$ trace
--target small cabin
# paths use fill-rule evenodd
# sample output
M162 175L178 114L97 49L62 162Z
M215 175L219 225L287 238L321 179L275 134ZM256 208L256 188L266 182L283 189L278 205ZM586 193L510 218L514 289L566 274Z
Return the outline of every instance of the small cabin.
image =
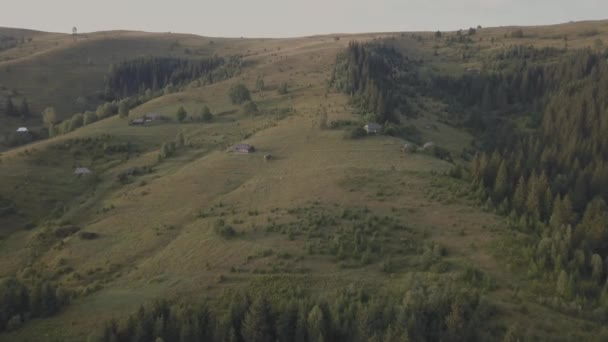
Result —
M251 153L255 152L255 147L249 144L236 144L234 148L234 152L241 153Z
M16 132L21 133L25 133L29 132L28 128L24 127L19 127L16 131Z
M149 122L155 121L159 121L163 120L163 116L161 114L155 113L148 113L144 115L144 121Z
M477 75L481 74L481 69L477 68L467 68L465 71L470 74Z
M369 134L376 134L381 132L382 126L376 123L368 123L368 124L364 126L364 130Z
M402 150L405 153L416 153L417 149L416 145L410 144L408 143L403 145Z
M141 126L145 125L145 120L142 118L136 118L138 119L133 119L130 123L130 125L135 126Z
M423 150L427 150L431 149L435 147L435 144L432 142L428 142L423 145Z
M77 167L74 172L74 175L79 176L87 175L92 173L91 170L85 167Z

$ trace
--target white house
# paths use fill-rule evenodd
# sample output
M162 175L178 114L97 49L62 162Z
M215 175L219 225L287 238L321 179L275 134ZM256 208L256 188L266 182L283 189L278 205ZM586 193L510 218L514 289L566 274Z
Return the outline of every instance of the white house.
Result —
M363 127L368 134L375 134L380 132L382 128L382 126L376 123L369 123Z
M27 133L28 131L29 130L25 127L19 127L16 131L16 132L23 133Z
M427 150L432 148L436 145L432 142L428 142L423 145L423 150Z
M74 172L74 175L80 176L90 174L92 173L91 170L85 167L77 167Z

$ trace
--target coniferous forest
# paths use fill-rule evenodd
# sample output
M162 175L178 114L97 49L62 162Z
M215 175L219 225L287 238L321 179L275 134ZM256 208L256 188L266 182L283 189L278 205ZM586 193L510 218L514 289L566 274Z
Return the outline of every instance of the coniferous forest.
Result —
M345 290L330 299L321 299L297 292L273 296L242 293L225 294L217 302L194 305L171 305L167 302L158 302L142 307L134 314L120 321L114 320L107 322L95 341L228 341L262 342L271 341L400 341L463 341L484 340L486 322L494 313L492 306L480 299L479 294L442 286L432 287L421 286L404 293L371 294L361 290Z
M409 70L410 62L393 48L378 44L351 44L335 70L342 82L337 88L352 95L353 103L364 111L372 110L380 117L390 119L410 100L406 91L403 99L394 95L394 89L403 89L415 82L421 85L416 90L419 95L432 97L446 103L453 123L466 128L477 137L474 148L477 152L470 165L471 182L477 198L484 207L508 217L511 226L526 236L511 253L527 270L530 277L544 280L557 296L581 306L594 308L595 318L608 318L608 135L608 51L543 49L516 46L496 54L480 73L465 73L459 76L433 75L424 80L402 76L417 74Z
M106 78L105 92L108 99L119 99L143 93L148 89L155 91L162 89L168 85L179 86L200 78L205 79L207 83L212 83L232 76L240 66L240 58L234 57L227 60L220 57L212 57L200 59L188 59L169 57L144 57L130 60L111 66L109 74ZM226 65L224 69L219 68Z

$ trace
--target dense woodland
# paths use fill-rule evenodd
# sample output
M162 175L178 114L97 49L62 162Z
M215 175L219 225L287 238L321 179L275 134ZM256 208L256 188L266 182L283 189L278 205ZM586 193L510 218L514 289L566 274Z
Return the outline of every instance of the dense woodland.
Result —
M170 305L164 301L145 307L141 307L138 312L120 321L108 321L100 334L92 340L99 341L242 341L247 342L292 341L297 342L344 341L464 341L487 340L491 336L489 331L484 332L483 327L487 327L486 320L494 314L494 309L482 300L477 293L458 290L450 287L431 286L415 286L406 292L379 294L371 294L361 290L349 289L342 291L329 299L312 298L299 289L273 296L244 294L225 295L215 302L196 305Z
M10 36L0 35L0 51L5 50L7 50L13 48L17 46L19 42L15 37Z
M447 110L453 123L467 128L478 137L475 148L479 151L471 166L472 181L477 196L487 208L509 217L512 226L530 238L518 242L516 257L532 278L544 280L558 298L578 306L596 308L594 317L603 320L608 319L608 138L608 51L541 49L517 45L488 57L481 73L466 72L459 76L432 75L418 90L421 95L433 97L447 104ZM379 117L389 119L402 106L407 105L409 93L404 91L405 99L393 95L394 89L406 89L414 83L415 78L400 77L399 69L415 66L393 49L375 44L350 44L345 62L338 62L338 88L352 95L354 104L365 110L374 111Z
M148 88L154 92L169 86L180 86L197 79L203 79L206 83L211 83L231 77L239 71L241 60L235 57L227 60L220 57L212 57L201 59L188 59L169 57L145 57L131 60L111 66L109 74L106 79L105 94L110 101L144 93Z
M350 94L356 106L364 112L372 114L370 121L399 123L399 114L406 115L412 115L408 101L423 85L419 78L417 72L417 63L403 56L392 47L383 45L369 45L351 42L345 54L339 57L332 77L331 84L341 91Z
M530 274L550 277L555 280L555 291L566 299L576 299L580 302L592 305L600 303L608 310L608 287L606 282L608 258L608 167L608 139L605 133L608 128L608 66L608 53L581 51L565 55L557 62L541 65L530 65L517 69L514 76L501 79L514 85L508 87L495 80L485 87L483 93L494 99L499 98L499 89L505 89L505 103L481 99L477 106L487 104L487 109L500 111L504 107L539 103L530 110L539 109L540 121L532 120L526 129L513 129L509 139L497 139L473 161L473 183L482 189L481 195L504 214L509 214L514 225L539 237L526 252Z
M7 96L4 105L3 111L5 116L14 117L19 117L23 119L28 119L31 115L31 111L28 102L26 98L22 98L20 102L16 103L11 96Z
M28 286L22 282L14 278L7 278L0 281L0 332L17 329L29 319L50 316L56 313L67 303L68 297L67 293L51 284L47 282L36 282L33 286Z

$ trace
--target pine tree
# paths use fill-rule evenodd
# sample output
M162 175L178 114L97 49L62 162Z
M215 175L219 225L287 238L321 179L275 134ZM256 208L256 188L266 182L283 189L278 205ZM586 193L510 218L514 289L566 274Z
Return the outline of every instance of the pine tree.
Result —
M508 173L505 160L502 160L499 167L495 182L494 189L495 197L499 203L507 194L509 185L509 180Z
M556 290L558 294L562 296L566 296L568 288L568 279L569 281L568 275L563 269L559 274L556 285Z
M25 119L29 118L31 115L30 108L29 110L29 105L26 99L24 98L23 98L20 106L19 113L22 118Z
M282 313L278 316L276 324L277 326L277 339L280 341L295 341L295 336L297 329L298 312L298 308L296 304L291 302L283 308Z
M256 85L255 89L258 93L259 92L263 91L265 86L264 81L262 76L257 76L256 81Z
M176 148L181 148L185 146L185 139L184 135L182 131L179 131L177 135L175 140Z
M241 333L246 342L261 342L274 341L274 324L270 308L270 305L263 296L261 296L253 302L243 320L242 333Z
M307 321L309 338L311 342L320 342L324 340L325 329L324 326L324 317L323 312L317 304L309 313Z
M16 110L13 102L11 96L7 96L5 104L5 115L13 117L14 116L16 116Z
M526 187L527 187L525 178L524 178L522 174L519 179L513 198L512 202L514 208L520 213L524 212L527 195Z
M542 198L541 203L541 218L546 222L549 220L552 214L552 208L554 200L553 198L553 194L550 188L551 187L546 187L546 190Z
M531 216L535 218L539 218L539 195L538 191L537 178L535 174L533 173L528 183L528 194L526 200L526 210Z
M124 101L120 101L118 109L119 116L122 118L124 118L128 117L129 113L129 107L127 101L123 100Z
M210 110L208 106L204 105L201 111L201 120L204 122L209 122L213 121L213 115Z
M181 105L177 112L176 116L178 120L180 123L184 121L187 115L187 113L184 107L182 106Z
M556 195L554 201L552 208L552 213L550 217L550 221L549 222L552 227L558 227L565 223L564 221L565 221L563 217L563 207L561 198L558 193L557 197Z
M592 273L592 277L595 281L599 283L603 277L604 271L603 262L601 256L597 254L593 254L591 259Z

